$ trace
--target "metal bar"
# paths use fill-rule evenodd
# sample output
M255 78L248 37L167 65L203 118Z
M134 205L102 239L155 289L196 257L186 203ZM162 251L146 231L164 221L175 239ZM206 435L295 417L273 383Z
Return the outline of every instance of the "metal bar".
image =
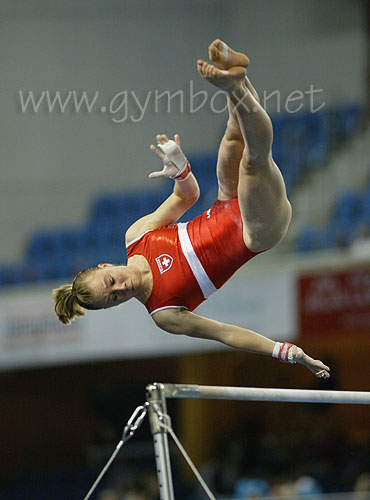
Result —
M149 405L148 411L151 431L153 438L158 481L160 496L160 500L174 500L174 496L168 440L168 433L159 423L159 414L166 416L167 414L166 403L162 384L151 384L146 387L147 393L147 401Z
M260 401L283 402L318 403L347 404L370 404L370 392L350 391L335 391L313 390L289 389L261 388L238 387L216 386L188 385L181 384L163 384L164 394L165 398L215 399Z

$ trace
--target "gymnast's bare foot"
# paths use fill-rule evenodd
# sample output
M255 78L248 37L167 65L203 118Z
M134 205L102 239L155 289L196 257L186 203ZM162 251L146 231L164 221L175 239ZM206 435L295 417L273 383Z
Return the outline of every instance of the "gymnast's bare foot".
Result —
M226 91L230 92L235 90L241 87L245 79L245 68L240 66L231 67L229 70L221 70L210 64L202 60L198 60L197 63L198 71L202 77L214 85Z
M215 39L210 45L208 49L209 55L210 60L216 64L219 69L226 70L234 66L247 67L250 62L249 58L244 54L240 52L237 52L230 48L226 43L219 39Z

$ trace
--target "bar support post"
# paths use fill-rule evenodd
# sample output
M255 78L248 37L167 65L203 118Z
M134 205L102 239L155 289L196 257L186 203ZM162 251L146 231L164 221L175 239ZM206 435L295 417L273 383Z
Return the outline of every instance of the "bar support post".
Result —
M168 443L168 433L160 424L160 415L167 415L166 400L164 394L164 388L163 384L155 383L147 386L146 391L146 399L149 404L148 412L151 431L153 437L157 476L159 486L160 500L174 500L173 483L172 478L170 458Z

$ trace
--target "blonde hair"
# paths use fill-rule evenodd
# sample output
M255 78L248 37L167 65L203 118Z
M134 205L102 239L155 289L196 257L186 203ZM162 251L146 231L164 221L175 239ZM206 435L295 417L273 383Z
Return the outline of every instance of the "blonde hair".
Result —
M53 298L55 305L55 311L60 321L64 324L69 324L78 316L83 316L85 313L82 308L91 310L92 309L99 309L94 306L94 300L89 290L86 285L86 279L90 274L99 268L88 268L78 273L74 279L72 284L66 284L53 290Z

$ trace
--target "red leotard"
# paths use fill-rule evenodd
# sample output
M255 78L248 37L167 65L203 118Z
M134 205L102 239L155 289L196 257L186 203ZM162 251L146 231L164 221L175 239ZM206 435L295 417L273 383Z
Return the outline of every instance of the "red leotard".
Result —
M127 256L131 257L136 254L143 255L149 263L153 277L153 288L150 296L145 305L150 314L164 308L182 307L193 310L216 290L222 286L242 265L257 254L249 250L245 245L242 233L242 221L237 197L226 201L216 201L211 208L189 222L171 225L148 231L127 245Z

